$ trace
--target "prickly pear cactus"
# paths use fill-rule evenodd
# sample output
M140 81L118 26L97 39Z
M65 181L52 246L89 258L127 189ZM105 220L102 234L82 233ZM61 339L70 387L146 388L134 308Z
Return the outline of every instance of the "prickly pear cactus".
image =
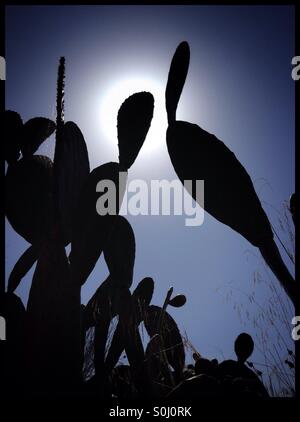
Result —
M79 199L79 205L74 217L74 228L72 234L72 240L70 258L72 276L75 284L83 285L96 264L103 250L109 234L118 216L116 215L99 215L95 205L97 202L105 193L99 194L97 191L98 184L103 180L110 180L117 190L112 192L111 200L115 201L117 214L119 210L119 201L123 200L119 196L119 172L120 168L118 163L108 163L94 169L90 174L86 182L83 186Z
M38 155L34 155L27 158L24 158L8 166L6 177L6 215L10 223L16 232L31 244L38 242L43 237L47 235L53 222L53 192L52 188L53 176L53 166L52 161L47 157Z
M161 337L162 341L169 363L173 367L175 371L180 371L184 368L185 358L185 354L183 342L181 335L176 323L172 317L165 311L159 306L152 305L148 307L146 315L144 321L145 326L148 333L151 338L158 333ZM161 318L163 312L163 322L161 326Z
M119 161L121 169L126 170L130 168L134 162L142 146L150 127L153 115L154 103L154 99L151 93L147 92L140 92L132 95L124 101L119 110L117 121L119 155Z
M60 136L56 143L54 162L54 188L57 205L57 211L60 219L61 229L63 233L63 237L66 244L70 242L72 238L73 228L74 222L72 218L79 205L79 200L82 188L87 180L90 172L88 154L86 144L83 136L77 125L70 121L62 125Z
M123 216L116 216L104 246L104 257L106 262L112 279L116 286L120 288L130 288L132 282L135 257L135 240L134 233L130 224Z
M176 173L183 184L187 180L191 180L195 184L197 180L205 180L205 204L202 195L197 194L195 187L188 189L189 193L205 210L222 223L230 227L244 237L255 246L259 248L264 259L280 282L293 302L295 303L299 289L281 257L273 236L271 225L256 193L251 179L246 170L230 149L221 141L195 124L176 120L176 109L187 75L189 63L189 45L184 41L177 48L171 63L166 89L166 106L169 124L167 131L167 145L170 158Z

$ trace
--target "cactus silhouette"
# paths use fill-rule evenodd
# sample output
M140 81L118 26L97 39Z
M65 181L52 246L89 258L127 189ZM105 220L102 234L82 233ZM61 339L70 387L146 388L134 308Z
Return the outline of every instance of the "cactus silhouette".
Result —
M167 360L176 372L181 373L183 369L185 361L185 354L183 342L180 332L175 321L167 311L158 306L150 305L147 310L144 321L146 330L151 338L158 333L162 340L162 347L166 352ZM161 317L163 314L163 321L161 324Z
M56 143L54 159L54 194L56 195L57 211L60 218L61 229L63 233L64 244L71 242L74 222L73 220L74 212L79 205L79 200L81 191L84 184L88 178L90 171L88 154L86 144L83 136L77 125L73 122L69 121L62 126L61 133L58 129L59 137Z
M104 245L107 241L116 219L111 215L99 215L94 206L99 198L96 187L101 180L108 180L112 182L116 189L112 193L110 197L115 203L115 208L116 214L118 214L123 198L125 186L120 186L119 181L119 173L123 172L127 175L127 170L132 166L144 141L150 126L153 115L154 100L152 94L145 92L141 92L132 95L123 102L118 113L118 131L119 163L107 163L94 169L89 175L81 193L79 200L79 206L75 220L75 226L73 237L70 259L72 266L73 277L78 280L78 283L83 284L94 267L102 252Z
M130 224L123 216L115 216L113 224L107 241L104 247L104 257L111 275L107 279L97 290L95 295L89 302L86 308L87 316L87 321L91 321L95 327L95 338L94 342L95 348L95 365L96 375L101 375L104 369L104 357L108 331L110 322L114 316L121 313L122 306L120 300L124 290L129 291L132 282L135 252L135 243L134 234Z
M34 155L23 159L9 165L6 174L6 215L8 220L16 232L32 244L39 242L41 238L47 236L49 232L53 216L51 215L52 205L52 189L53 163L48 157L39 155Z
M82 314L88 315L89 305L84 312L80 305L80 291L103 251L111 274L105 285L109 284L109 293L102 294L106 300L102 304L102 312L97 317L95 346L100 353L105 344L111 309L107 301L120 301L120 291L125 290L125 300L130 304L126 311L118 309L118 313L124 315L121 319L123 331L131 317L130 310L131 296L129 290L132 280L135 249L134 235L128 222L118 215L124 192L126 182L119 188L119 171L127 172L134 162L149 130L153 114L154 100L152 94L144 92L133 94L121 105L118 116L119 163L108 163L98 167L90 173L88 153L83 135L75 122L64 122L65 60L62 56L58 69L56 105L57 109L56 123L46 118L33 118L24 124L18 113L9 110L1 114L1 120L5 120L5 157L8 163L6 178L6 215L13 228L31 244L15 265L9 277L8 292L12 293L37 259L37 263L29 294L26 315L26 367L29 383L35 392L51 389L59 382L59 391L66 391L71 388L77 388L81 375L83 340ZM115 190L109 193L116 205L114 215L100 215L96 212L95 203L106 192L97 193L96 186L102 180L114 182ZM55 150L53 163L47 156L34 155L40 145L56 130ZM141 341L134 340L129 348L133 356L135 347L140 347ZM64 246L71 242L71 250L68 260ZM103 293L105 286L97 289Z
M30 156L34 154L39 147L55 130L56 126L54 122L49 119L41 117L32 118L24 124L20 115L14 111L6 110L0 114L1 124L5 129L5 159L8 164L16 163L20 156L21 151L22 153L22 157Z
M96 208L96 203L100 196L96 189L97 184L102 180L108 180L112 182L116 188L116 198L114 191L112 194L116 203L116 212L119 212L119 201L123 200L119 196L119 172L120 168L118 163L106 163L93 170L89 175L84 185L79 198L79 206L75 212L70 257L72 276L75 284L83 285L96 264L103 250L105 244L116 219L116 215L98 215Z
M254 343L252 338L249 334L245 333L241 333L236 339L234 344L235 352L237 356L239 362L244 363L251 355L254 349Z
M151 301L153 293L154 287L154 283L152 278L147 277L142 280L138 285L134 291L132 295L133 303L133 310L134 318L133 322L136 330L145 317L145 313L147 308ZM117 363L124 349L126 343L122 331L121 323L118 323L109 349L105 363L105 369L106 373L110 373Z
M254 342L251 336L247 333L242 333L237 336L234 345L234 349L237 357L237 361L233 360L225 360L218 365L216 374L223 385L223 389L226 389L225 394L229 394L236 396L251 392L255 396L267 398L269 395L266 389L258 375L260 372L256 371L252 364L245 361L252 355L254 348ZM249 369L246 365L246 363L254 369L254 370Z
M154 99L151 93L145 92L140 92L132 95L124 101L119 110L117 120L118 143L119 151L119 162L122 170L127 170L131 167L135 160L144 141L150 126L153 115L154 103Z
M94 348L94 364L97 378L101 378L104 383L108 375L115 366L123 350L125 349L132 368L136 386L140 390L145 387L146 381L142 375L144 370L144 356L142 344L138 330L138 326L143 317L144 308L151 299L153 291L153 280L149 278L143 279L131 297L129 289L132 283L133 270L135 254L135 242L133 230L127 220L121 216L115 216L108 239L103 248L104 256L111 275L102 284L88 303L85 310L85 319L86 329L95 325ZM105 351L109 326L112 318L119 314L119 320L105 361Z
M8 164L6 176L6 193L5 209L8 220L16 232L23 237L30 243L36 242L45 232L45 227L49 219L47 219L47 208L51 212L51 201L52 175L53 171L52 166L52 161L47 157L39 155L33 155L41 144L54 132L56 127L55 123L46 118L40 117L34 118L29 120L24 124L19 114L13 111L8 110L1 113L1 120L5 128L5 158ZM22 151L22 159L19 158Z
M34 390L49 388L60 378L62 389L80 379L78 339L80 334L79 321L80 291L71 285L70 269L64 247L70 241L72 218L77 205L76 201L82 184L89 173L89 167L86 146L81 132L73 122L63 123L64 72L64 59L62 58L59 65L57 97L57 120L56 124L48 119L42 118L34 118L21 125L17 113L9 112L9 125L15 121L16 132L6 129L6 143L14 147L15 153L10 152L8 159L9 163L6 178L6 215L13 228L32 245L19 259L10 275L8 283L8 292L13 292L37 259L38 260L29 295L26 316L26 356L27 374ZM56 144L54 164L47 156L33 155L44 140L52 134L56 128ZM17 162L20 150L23 157ZM68 340L65 332L69 332Z
M82 132L75 123L64 119L65 59L61 56L58 69L56 104L56 122L43 117L35 117L24 123L18 113L9 110L0 114L1 121L5 126L5 159L7 163L5 212L11 227L31 245L17 261L9 277L7 291L4 296L7 325L8 364L5 373L6 379L12 379L7 388L14 394L16 386L37 394L78 392L84 385L82 377L86 332L91 326L95 328L93 341L95 376L93 381L98 395L109 398L110 383L123 374L123 382L127 378L124 395L131 394L165 396L178 380L182 379L185 362L185 351L182 337L175 321L167 311L167 306L182 307L187 299L182 294L172 297L173 287L168 290L163 306L150 305L154 289L154 280L149 277L142 279L131 295L136 248L134 232L129 222L119 214L126 186L128 172L134 163L144 142L153 118L154 98L150 92L136 92L121 104L117 118L117 137L119 152L119 162L110 162L100 165L91 171L86 143ZM167 144L172 163L180 179L205 179L205 208L219 220L236 230L261 250L264 257L293 299L295 295L294 282L284 266L273 239L271 227L258 199L249 176L230 150L218 139L192 124L176 121L176 111L188 71L190 54L188 43L180 43L172 61L166 89L166 106L168 118ZM86 306L81 305L81 288L87 280L102 253L109 271L108 277L96 290ZM238 359L234 366L243 366L253 350L253 340L243 333L236 339L235 348ZM14 291L36 261L26 310ZM36 153L41 144L55 132L54 160ZM196 385L213 392L218 391L217 381L198 377ZM106 355L110 322L118 315L118 323ZM139 330L142 320L150 338L145 352ZM121 354L125 350L130 366L116 367ZM103 190L99 187L103 181L110 182L111 189ZM223 185L222 175L227 174L231 186ZM295 219L295 196L289 205ZM95 206L99 201L107 211L103 213ZM69 243L72 249L68 257L65 248ZM232 209L225 206L229 201L233 204ZM120 384L115 390L122 394ZM120 173L125 173L125 178L120 180ZM163 378L165 385L157 385ZM113 204L113 213L107 206ZM127 385L132 381L133 387Z
M258 198L250 177L245 169L228 147L213 135L194 124L176 120L176 110L179 99L187 74L190 55L189 47L187 42L182 42L177 48L171 63L165 95L167 112L169 125L167 131L167 145L172 164L180 180L184 183L184 180L204 180L205 196L204 209L221 222L229 226L247 239L250 243L259 248L264 259L280 282L292 301L295 302L298 288L293 278L286 267L281 257L273 237L271 226ZM197 200L194 189L190 194Z

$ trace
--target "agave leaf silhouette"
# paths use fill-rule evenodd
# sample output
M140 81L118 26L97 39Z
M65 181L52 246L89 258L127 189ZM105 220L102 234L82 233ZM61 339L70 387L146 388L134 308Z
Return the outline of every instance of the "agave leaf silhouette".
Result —
M52 189L52 179L53 173L52 162L48 157L35 155L22 159L8 166L6 177L6 215L10 223L16 232L31 244L35 243L48 233L53 222Z
M186 78L188 72L190 57L190 53L189 46L187 42L183 41L179 45L176 50L173 57L170 67L166 89L165 93L166 107L169 125L170 124L176 121L176 113L177 107L182 91Z
M34 154L42 143L49 137L53 134L56 128L55 123L51 120L47 118L41 117L36 117L29 120L24 124L23 133L23 138L21 144L21 151L24 156L29 156Z
M30 246L21 256L15 265L12 271L9 276L7 289L8 293L13 293L19 285L22 279L27 273L31 268L37 259L37 252L35 247Z
M116 188L116 192L111 192L116 205L116 212L119 212L119 203L122 199L123 191L119 198L119 172L120 168L118 163L107 163L96 168L90 173L86 182L83 187L79 200L79 205L74 217L74 227L72 235L72 240L70 258L72 277L75 283L84 284L87 278L96 264L102 252L110 232L116 219L117 215L98 215L96 208L96 203L100 196L96 189L97 184L103 180L110 180Z
M147 92L140 92L132 95L124 101L118 112L117 122L119 158L120 167L126 170L130 168L134 162L143 144L150 126L153 115L154 103L154 99L151 93Z
M66 244L71 240L72 234L73 216L79 204L78 203L81 190L89 175L90 171L88 153L84 138L78 126L73 122L69 121L62 126L60 135L57 140L55 149L54 164L54 172L55 198L58 210L64 240Z
M19 159L20 155L21 144L23 136L23 121L18 113L11 110L1 111L0 115L1 127L4 127L5 131L5 159L8 164L14 163Z
M219 221L229 226L243 236L251 243L259 248L266 262L279 280L291 299L295 302L296 294L296 283L283 262L273 237L271 226L258 198L250 177L244 167L226 145L214 136L196 125L187 122L170 120L167 132L167 145L172 164L182 184L186 180L204 180L205 186L205 200L203 205L197 196L195 187L188 192L202 207ZM177 73L182 76L184 72L181 68L181 62L175 58L172 62L167 87L168 92L174 86L173 79ZM172 96L176 99L181 91L177 89ZM179 82L180 87L182 86L183 78ZM166 92L166 97L172 95Z

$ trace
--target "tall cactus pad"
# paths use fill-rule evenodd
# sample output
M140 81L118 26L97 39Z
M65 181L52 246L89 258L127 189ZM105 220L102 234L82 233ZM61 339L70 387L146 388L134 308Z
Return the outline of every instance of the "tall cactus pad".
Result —
M53 222L53 204L52 202L53 198L52 193L53 173L52 162L48 157L35 155L23 159L9 166L6 175L6 215L10 223L17 233L30 243L36 242L49 232L49 228Z
M233 229L244 237L255 246L259 248L265 260L283 286L290 298L295 302L296 298L296 284L285 265L273 239L273 233L267 216L262 207L250 177L245 169L230 149L221 141L198 126L187 122L177 121L168 127L167 134L167 144L170 157L174 168L182 184L186 180L204 180L205 185L204 204L199 201L195 194L195 190L189 192L200 205L215 218Z
M64 246L54 238L41 246L40 254L34 274L30 291L27 308L28 321L27 332L27 353L29 376L35 388L41 387L46 389L60 391L61 388L67 390L73 388L73 381L79 382L80 372L80 353L81 349L80 338L80 289L70 281L69 265Z
M147 277L142 280L138 285L134 291L132 295L133 307L133 323L138 327L140 323L145 317L147 308L151 301L154 289L154 283L152 278ZM112 340L110 348L108 352L107 358L105 364L107 374L112 370L117 363L125 346L125 340L123 337L120 321L119 321Z
M24 157L32 155L36 152L41 144L50 136L54 133L56 127L55 123L51 120L47 118L41 117L37 117L29 120L24 124L24 135L22 139L21 148L22 153Z
M102 252L109 233L116 219L116 215L98 215L96 207L97 200L105 193L97 192L96 188L99 182L106 180L110 181L117 188L114 194L117 206L115 212L119 212L119 192L119 175L120 167L118 163L107 163L98 167L92 171L83 187L79 200L79 205L76 211L72 237L72 244L70 257L72 277L75 282L83 285L96 264Z
M135 256L135 240L134 233L130 224L123 216L116 216L104 247L104 257L109 269L111 277L116 286L126 288L130 288L132 281Z
M142 279L134 291L132 295L135 306L135 310L137 323L139 323L144 319L146 312L147 308L151 302L154 290L154 282L152 278L148 277Z
M146 329L150 337L152 337L156 334L159 334L161 336L164 349L166 350L166 354L169 362L176 371L182 371L185 361L185 354L183 342L181 335L176 323L172 317L167 312L162 310L162 308L154 305L148 307L146 315L144 321ZM163 321L162 326L160 326L161 318L163 312Z
M185 42L180 43L176 50L172 60L169 72L165 95L167 115L169 124L175 122L176 118L176 113L177 107L182 91L186 78L188 72L190 57L190 52L188 43L184 41Z
M20 152L22 152L23 158L34 154L42 143L55 131L56 126L54 122L49 119L42 117L36 117L29 120L24 124L19 114L13 111L8 110L0 113L1 121L1 126L5 126L5 160L10 164L16 162L20 156Z
M250 177L243 166L236 157L224 143L198 126L187 122L178 121L167 129L167 146L173 166L179 178L183 182L187 180L204 180L205 188L204 206L206 211L223 223L234 229L254 245L258 246L264 238L272 238L273 236L270 224L257 196ZM196 200L195 190L192 194Z
M140 92L132 95L124 101L119 110L118 114L117 123L118 137L119 157L120 167L126 170L130 168L134 162L143 144L150 126L153 115L154 103L154 99L151 93L145 92Z
M54 172L55 192L59 216L64 239L66 244L71 240L73 224L73 217L79 205L79 198L81 190L89 175L90 171L88 153L84 138L79 128L75 123L70 121L63 125L61 129L61 136L56 142L54 162Z
M115 287L110 276L99 286L94 294L87 304L84 310L84 320L85 330L96 325L99 319L103 318L107 319L108 317L112 319L116 316L118 312L116 308L116 304L117 300L115 292Z

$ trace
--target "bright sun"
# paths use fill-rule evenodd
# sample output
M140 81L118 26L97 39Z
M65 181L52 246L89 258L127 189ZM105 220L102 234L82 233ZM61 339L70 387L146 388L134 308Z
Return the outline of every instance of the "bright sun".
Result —
M164 87L156 81L151 79L136 77L132 77L124 79L118 80L102 94L102 98L100 104L100 120L102 133L105 137L107 142L115 144L117 140L117 114L120 107L124 100L136 92L147 91L151 93L154 97L154 113L150 128L143 146L142 151L152 155L157 153L165 142L165 137L167 126L167 118L165 108L164 91Z

